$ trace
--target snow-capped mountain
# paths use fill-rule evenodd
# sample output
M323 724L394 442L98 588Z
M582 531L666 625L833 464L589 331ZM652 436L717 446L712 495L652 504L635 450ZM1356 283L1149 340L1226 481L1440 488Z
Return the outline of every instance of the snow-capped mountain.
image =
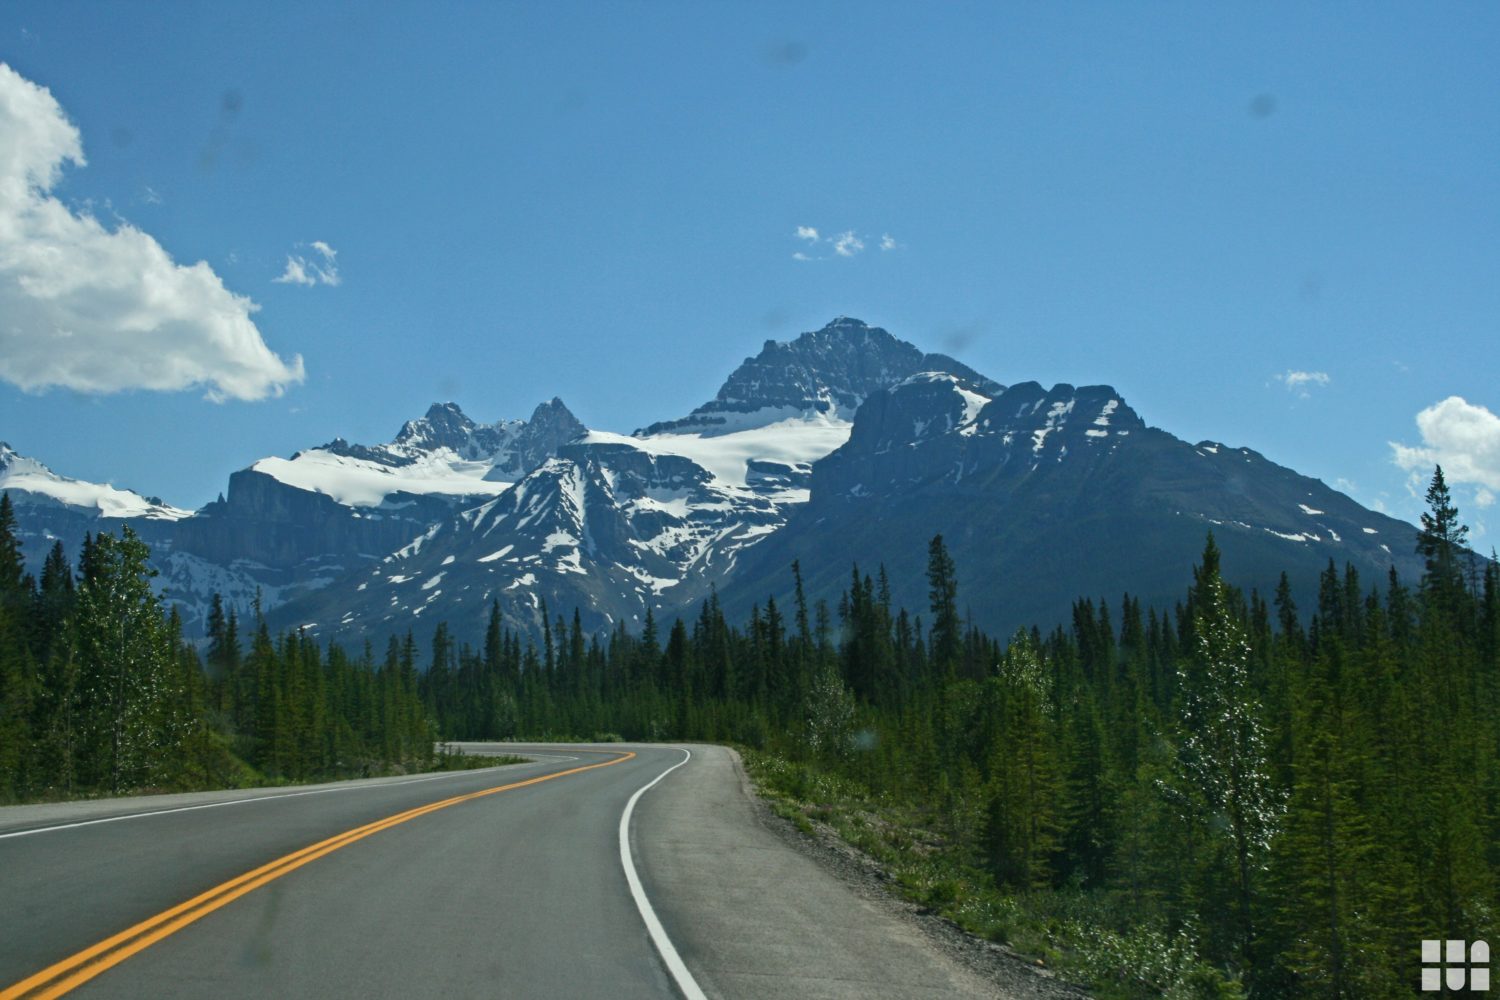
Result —
M85 534L117 530L126 522L152 545L168 541L173 526L192 513L127 489L61 476L38 460L20 454L0 441L0 492L8 494L15 509L22 554L28 565L38 571L48 551L60 540L72 555Z
M58 539L74 558L85 533L114 529L125 519L151 546L158 590L177 606L191 634L201 621L215 591L231 604L247 609L257 597L265 610L317 590L405 545L453 512L502 494L514 481L586 429L556 397L538 406L529 420L507 420L488 425L474 423L453 403L434 404L424 417L406 422L392 442L369 447L340 439L286 458L264 458L231 475L226 496L192 513L122 489L69 479L0 445L0 486L27 508L19 518L28 562L39 561Z
M956 360L940 354L926 354L884 330L849 317L838 317L818 331L804 333L790 342L766 341L759 355L746 358L720 388L714 399L695 409L688 417L657 423L635 433L640 437L672 432L706 434L725 433L815 414L834 422L849 423L865 397L920 371L951 372L996 391L1002 388Z
M781 599L792 587L785 567L800 559L809 597L833 600L847 584L851 561L872 574L882 563L898 586L897 601L921 609L928 539L941 532L959 568L961 600L976 620L997 631L1064 620L1072 601L1084 596L1116 602L1125 591L1163 608L1177 600L1210 530L1214 532L1232 582L1270 595L1284 569L1299 594L1317 594L1317 575L1331 561L1353 564L1369 584L1383 579L1391 565L1409 580L1421 574L1411 525L1371 511L1322 483L1277 465L1250 449L1205 442L1194 445L1147 425L1113 388L1021 383L999 393L953 375L921 374L870 396L859 410L848 443L813 466L809 503L798 509L783 530L747 556L735 578L720 588L726 609L741 614L770 593Z
M231 475L227 497L209 504L177 526L170 551L159 559L162 581L169 594L201 611L215 589L242 605L259 590L264 609L316 591L401 548L459 509L500 495L523 473L552 454L559 444L584 432L584 426L555 398L538 406L529 420L506 420L487 425L475 423L453 403L433 404L424 417L404 423L393 442L370 447L339 440L294 454L290 459L264 458Z
M215 590L243 609L259 594L273 627L306 626L323 637L357 641L447 624L460 639L477 642L491 601L513 627L536 628L542 615L580 615L589 631L687 613L714 588L736 617L770 594L787 596L792 561L800 561L809 597L835 600L855 562L867 573L884 563L904 605L921 610L927 541L941 531L959 567L962 602L991 631L1064 620L1080 594L1115 600L1125 591L1161 606L1176 600L1210 528L1216 533L1232 582L1268 593L1284 568L1300 594L1316 593L1316 576L1330 561L1353 563L1371 582L1392 565L1408 578L1419 576L1411 525L1366 510L1347 497L1243 448L1188 443L1146 424L1112 387L999 383L950 358L925 352L859 320L843 318L787 342L770 342L731 373L713 399L684 416L625 434L587 429L555 398L524 420L474 423L455 404L436 404L384 445L357 445L341 439L282 458L264 458L231 475L226 496L192 514L124 490L73 481L0 449L0 486L19 498L27 558L37 560L56 537L73 549L83 534L129 520L153 547L159 585L180 605L190 631Z
M503 420L486 426L473 422L453 402L433 404L423 418L406 422L392 442L373 446L352 444L340 438L319 447L299 452L290 458L264 457L249 468L293 489L327 496L346 507L378 508L409 503L412 497L433 497L460 502L498 496L517 479L555 452L558 446L584 433L586 429L556 397L536 408L530 420Z
M191 516L191 511L174 507L155 497L147 497L133 491L116 488L112 485L94 483L59 475L37 460L21 455L4 442L0 442L0 491L11 491L13 504L23 501L33 505L53 505L72 509L96 517L118 519L139 518L172 521Z
M389 556L357 582L350 580L279 610L275 620L344 636L401 626L415 618L447 620L461 635L474 633L489 602L497 600L515 625L534 626L543 603L554 612L578 608L591 629L641 621L647 609L665 612L688 606L731 575L744 553L775 533L795 507L807 501L811 465L847 440L855 412L868 394L934 367L997 393L1001 387L950 358L926 353L858 320L842 318L787 343L769 342L731 374L715 398L684 418L651 425L629 436L594 430L567 444L501 496L434 526L413 544Z

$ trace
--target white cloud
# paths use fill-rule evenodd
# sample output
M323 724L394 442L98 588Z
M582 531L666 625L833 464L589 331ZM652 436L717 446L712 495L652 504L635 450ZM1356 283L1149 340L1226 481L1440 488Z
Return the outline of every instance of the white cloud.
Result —
M318 281L307 273L305 262L302 258L288 256L285 268L281 275L272 280L276 283L286 283L310 286L316 285Z
M822 251L824 243L838 257L852 258L865 250L867 245L866 241L875 239L867 234L859 234L851 229L829 236L823 236L816 227L797 225L793 236L808 243L806 249L793 254L793 259L801 261L829 259L824 255L813 256L811 252L815 250ZM883 233L876 244L883 251L900 249L901 245L888 233Z
M1391 442L1394 462L1401 468L1411 470L1411 477L1424 484L1434 465L1442 465L1446 482L1452 484L1468 484L1483 488L1484 493L1476 494L1476 504L1482 507L1493 501L1493 490L1500 490L1500 417L1481 405L1470 404L1459 396L1451 396L1417 413L1415 420L1424 443L1418 447Z
M841 256L851 257L865 249L865 243L850 230L843 233L833 239L835 253Z
M1494 493L1489 489L1485 487L1480 487L1475 491L1474 502L1476 506L1482 509L1487 508L1493 505L1496 498Z
M1290 369L1285 372L1272 375L1273 380L1282 384L1289 391L1296 392L1301 399L1310 399L1312 389L1325 387L1331 383L1331 378L1327 373L1318 371L1303 371Z
M284 271L272 282L311 286L321 285L336 286L340 284L341 278L336 262L337 252L324 241L316 240L307 245L322 259L299 255L288 255Z
M1302 390L1305 396L1307 388L1314 387L1324 387L1331 383L1331 378L1326 372L1289 370L1284 373L1271 376L1276 380L1284 384L1288 390Z
M262 399L305 379L300 355L288 363L268 349L251 317L258 307L250 299L230 292L206 262L180 266L154 238L123 221L110 230L86 211L77 214L52 194L65 165L85 166L80 135L51 94L0 62L0 377L30 392L58 386L97 394L137 388L169 391L204 385L210 398Z

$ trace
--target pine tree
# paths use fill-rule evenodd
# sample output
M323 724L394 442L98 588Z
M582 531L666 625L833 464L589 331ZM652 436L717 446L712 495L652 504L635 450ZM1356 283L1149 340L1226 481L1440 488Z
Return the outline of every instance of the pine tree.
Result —
M1021 630L1013 638L996 677L985 682L994 689L1001 716L988 765L989 781L985 822L985 848L990 868L998 884L1017 889L1040 888L1050 883L1059 822L1059 769L1056 757L1057 739L1049 724L1053 711L1053 695L1048 671L1033 637Z
M1429 510L1420 515L1421 530L1417 536L1416 551L1425 561L1424 590L1436 590L1451 598L1452 592L1463 587L1463 567L1461 556L1465 552L1468 527L1461 523L1440 465L1436 467L1426 495Z
M961 626L957 603L957 585L955 565L939 533L930 540L927 575L929 588L929 605L933 617L929 643L932 668L940 679L954 676L959 664L961 645Z
M34 600L30 579L25 575L13 509L8 493L0 494L0 802L22 797L29 793L35 767L33 735L31 725L38 693L31 647L31 613Z

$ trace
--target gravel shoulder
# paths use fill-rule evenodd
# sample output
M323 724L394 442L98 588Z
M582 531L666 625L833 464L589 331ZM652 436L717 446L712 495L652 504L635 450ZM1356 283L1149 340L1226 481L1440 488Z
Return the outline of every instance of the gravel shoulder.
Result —
M1086 990L1058 979L1050 970L1044 969L1009 948L968 933L948 919L895 894L890 874L866 853L848 843L823 823L815 823L812 835L802 832L794 823L776 814L756 792L738 754L731 750L745 796L753 803L757 820L791 849L799 852L845 885L848 889L921 935L929 946L993 986L991 996L1013 998L1076 999L1091 996Z
M895 897L872 862L828 832L810 838L774 814L756 794L737 754L721 746L692 746L693 762L652 791L638 811L633 845L651 896L666 928L705 992L713 998L906 998L970 997L1027 1000L1086 996L995 946L977 939Z

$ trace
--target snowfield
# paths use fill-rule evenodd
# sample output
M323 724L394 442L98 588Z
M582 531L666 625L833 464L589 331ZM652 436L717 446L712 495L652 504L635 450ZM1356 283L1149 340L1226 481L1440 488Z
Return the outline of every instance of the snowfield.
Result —
M503 493L512 483L485 480L493 465L489 462L463 459L449 448L423 454L411 465L394 467L371 461L344 456L320 449L305 450L292 459L269 457L256 462L250 467L294 488L328 495L342 504L357 507L378 507L393 493L402 492L425 495L492 497Z
M132 491L118 489L110 485L82 481L58 475L38 461L21 456L0 442L0 490L14 489L48 497L64 505L97 509L104 517L117 518L143 517L155 519L178 520L191 516L192 512L148 499Z
M664 433L642 436L628 436L605 431L591 431L581 440L587 443L627 445L655 455L675 455L685 457L706 470L722 485L736 487L747 486L748 463L755 459L791 464L809 464L839 448L846 442L852 429L852 421L833 416L819 414L811 416L801 415L721 433ZM740 423L753 423L752 415L744 415Z

